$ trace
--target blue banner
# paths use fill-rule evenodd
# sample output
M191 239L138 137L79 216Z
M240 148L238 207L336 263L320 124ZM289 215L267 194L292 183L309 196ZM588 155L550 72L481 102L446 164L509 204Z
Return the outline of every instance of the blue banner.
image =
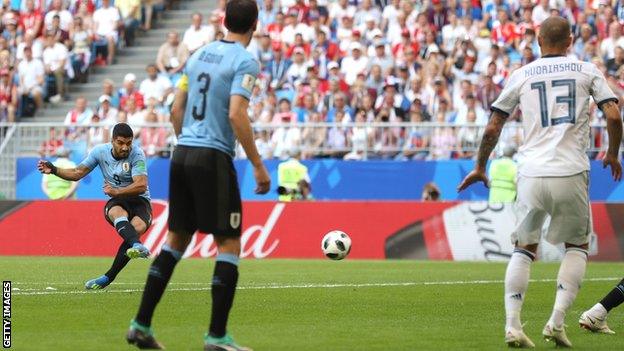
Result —
M308 168L312 184L313 195L320 200L420 200L424 185L429 182L434 182L441 190L442 200L480 200L487 199L488 191L483 185L479 184L460 194L455 191L460 181L473 167L473 161L456 160L444 161L346 161L331 159L309 160L303 162ZM590 198L595 201L624 202L624 189L622 183L615 183L611 178L610 171L603 169L599 160L591 163ZM37 158L19 158L17 164L17 186L16 193L18 199L47 199L41 188L42 175L36 169ZM277 200L277 161L266 161L272 180L272 189L270 193L262 196L254 194L255 184L252 167L247 160L235 161L243 200ZM149 186L153 199L168 199L169 159L148 159ZM104 199L107 197L102 193L103 179L100 171L96 169L79 182L77 193L78 199ZM79 163L80 159L73 161Z

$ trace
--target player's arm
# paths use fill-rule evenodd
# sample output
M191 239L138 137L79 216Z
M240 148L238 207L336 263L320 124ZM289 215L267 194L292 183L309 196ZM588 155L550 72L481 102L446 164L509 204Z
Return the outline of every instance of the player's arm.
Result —
M481 181L485 184L486 187L489 187L489 182L486 173L487 162L498 141L508 115L502 111L498 110L493 110L490 120L485 129L482 141L479 147L475 169L465 177L461 184L458 187L458 191L462 191L472 184Z
M237 68L232 84L230 92L229 111L228 116L233 130L254 168L254 175L257 185L255 192L260 194L264 194L268 192L270 187L270 177L257 150L249 117L247 112L251 95L259 69L257 62L253 60L245 60Z
M174 100L172 107L171 114L171 120L176 136L180 135L187 101L188 93L188 77L185 73L177 83L177 87Z
M617 101L611 100L604 103L600 106L606 118L609 143L607 153L603 161L603 167L610 166L614 180L619 181L621 178L622 170L619 158L619 150L622 139L622 129L623 131L621 116Z
M59 168L53 165L52 162L45 160L39 160L37 167L40 172L44 174L52 174L69 181L77 181L81 179L88 174L92 170L85 165L81 164L74 168Z
M125 187L115 188L108 183L104 184L104 193L109 196L114 197L128 197L141 195L147 191L148 180L146 175L138 175L132 177L133 181L131 184Z
M602 72L596 66L592 66L594 75L592 81L591 94L598 106L603 112L607 121L607 129L609 140L608 150L603 160L603 167L610 166L613 178L618 182L621 178L622 169L619 157L619 150L622 138L622 121L617 97L610 88Z

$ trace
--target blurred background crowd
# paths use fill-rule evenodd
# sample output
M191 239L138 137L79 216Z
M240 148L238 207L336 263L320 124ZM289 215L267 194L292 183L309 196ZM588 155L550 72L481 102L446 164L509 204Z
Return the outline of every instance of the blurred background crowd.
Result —
M293 149L301 152L301 158L336 157L347 159L425 159L474 158L491 106L512 71L540 57L537 39L541 22L553 14L569 19L575 37L568 55L595 63L606 75L613 90L621 97L624 87L623 1L571 0L428 0L424 1L404 0L261 0L258 28L248 49L259 61L261 69L250 103L249 114L254 124L258 146L264 158L287 158ZM154 0L80 0L73 2L34 0L4 1L1 18L0 55L0 120L15 120L30 110L66 98L66 83L85 81L90 65L114 64L116 48L132 44L136 31L149 30L153 16L170 4ZM226 31L222 25L225 1L220 0L215 9L191 15L189 28L183 33L169 32L153 62L145 66L149 77L138 82L134 71L126 75L123 82L102 81L102 95L96 102L75 96L75 108L68 112L64 123L73 128L54 139L87 140L87 147L109 140L106 126L125 120L136 128L137 141L149 156L166 156L175 139L167 124L173 90L188 57L204 44L221 39ZM591 103L593 157L598 157L606 145L601 112ZM523 141L518 110L509 119L499 147L518 146ZM162 123L157 127L144 127L145 123ZM99 122L101 127L87 126Z

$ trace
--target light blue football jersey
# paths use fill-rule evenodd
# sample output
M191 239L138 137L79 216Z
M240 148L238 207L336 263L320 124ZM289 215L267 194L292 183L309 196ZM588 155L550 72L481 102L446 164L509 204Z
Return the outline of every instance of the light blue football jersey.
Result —
M125 187L133 183L132 177L142 175L147 176L146 159L144 152L139 147L133 146L127 158L121 159L117 159L113 157L113 147L111 143L97 145L93 148L87 157L80 164L80 166L85 166L91 171L98 165L106 182L108 182L112 187L117 188ZM144 193L140 195L150 201L149 186Z
M259 65L253 56L238 42L219 40L206 45L195 52L186 63L184 80L188 82L188 97L179 141L179 145L213 148L234 156L235 152L235 136L229 120L229 103L231 95L239 95L249 99L251 95L259 69Z

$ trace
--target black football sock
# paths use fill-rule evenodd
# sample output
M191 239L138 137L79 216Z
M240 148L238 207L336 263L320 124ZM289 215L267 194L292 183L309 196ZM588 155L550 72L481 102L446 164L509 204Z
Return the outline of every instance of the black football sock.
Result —
M219 254L216 259L216 263L211 287L212 303L211 324L210 322L209 334L213 337L222 337L226 334L226 329L229 312L232 306L238 279L238 265L239 257L232 254Z
M105 274L109 279L111 283L114 280L119 272L125 267L130 260L131 259L126 256L126 252L131 246L124 241L120 245L116 255L112 264L109 270Z
M118 217L114 222L115 227L118 233L123 239L126 243L130 245L130 248L134 244L140 242L138 233L130 222L129 222L127 217Z
M139 324L148 327L151 325L151 320L156 306L160 300L172 275L174 269L176 265L181 258L183 253L175 250L164 244L160 253L153 262L150 268L147 279L138 313L135 319Z
M599 303L608 311L618 306L624 302L624 279L622 279L615 288L612 289Z

